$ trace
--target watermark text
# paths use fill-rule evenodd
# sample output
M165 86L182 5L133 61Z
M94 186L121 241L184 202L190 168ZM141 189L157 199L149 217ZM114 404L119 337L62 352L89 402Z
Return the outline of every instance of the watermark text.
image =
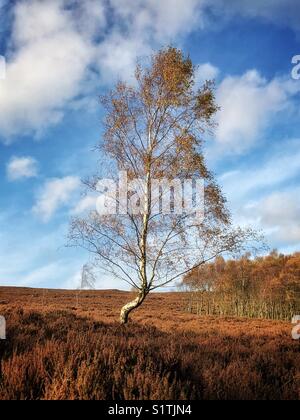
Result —
M102 216L119 214L124 215L128 214L135 215L148 213L157 214L171 214L178 215L187 214L195 215L198 219L203 219L204 215L204 179L168 179L164 178L160 179L151 179L151 183L143 179L136 179L128 180L126 171L120 171L117 182L112 179L103 179L98 182L96 188L99 196L96 202L96 207L98 214Z

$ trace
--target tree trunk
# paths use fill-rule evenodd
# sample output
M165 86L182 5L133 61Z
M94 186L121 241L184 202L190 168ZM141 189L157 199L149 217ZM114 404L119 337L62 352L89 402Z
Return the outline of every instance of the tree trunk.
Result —
M120 316L120 320L121 324L127 324L129 316L130 313L141 305L145 299L147 295L148 294L144 291L140 291L137 297L132 301L123 306L121 310Z

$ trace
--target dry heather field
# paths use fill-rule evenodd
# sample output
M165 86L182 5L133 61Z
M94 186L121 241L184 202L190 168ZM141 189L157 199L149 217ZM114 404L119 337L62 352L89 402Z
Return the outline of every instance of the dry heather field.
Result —
M132 317L132 321L126 327L118 324L119 308L132 297L129 293L117 291L92 291L84 292L44 290L13 288L0 288L0 314L7 318L7 340L0 340L0 399L77 399L144 400L195 399L204 400L227 399L273 399L298 400L300 396L300 342L291 339L291 324L285 322L228 318L200 317L183 312L186 298L184 293L153 294Z

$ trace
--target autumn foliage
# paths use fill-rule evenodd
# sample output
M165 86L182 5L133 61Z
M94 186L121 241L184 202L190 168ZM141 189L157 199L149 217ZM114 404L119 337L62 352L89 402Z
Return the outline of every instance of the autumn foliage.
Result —
M218 257L214 262L200 267L194 270L185 277L183 284L190 292L187 309L200 315L227 315L291 320L294 315L300 313L300 252L292 255L282 255L274 251L269 256L252 259L248 254L239 259L225 261L222 257Z
M196 77L196 67L182 51L172 47L166 47L156 53L142 66L137 65L134 85L120 82L102 98L105 114L103 138L96 149L102 162L95 174L85 181L88 194L96 194L107 189L110 204L108 214L92 210L72 220L69 235L69 244L88 250L94 262L115 278L119 278L137 291L136 298L123 306L120 315L120 322L126 324L131 313L142 305L150 292L178 280L192 268L226 252L235 253L256 240L258 236L250 229L243 229L232 226L225 198L212 173L207 166L204 156L204 140L214 127L214 118L218 108L215 99L214 84L209 80L198 89ZM120 184L120 172L126 175L126 180ZM103 178L108 179L110 188L106 182L103 187ZM198 180L198 187L193 186Z

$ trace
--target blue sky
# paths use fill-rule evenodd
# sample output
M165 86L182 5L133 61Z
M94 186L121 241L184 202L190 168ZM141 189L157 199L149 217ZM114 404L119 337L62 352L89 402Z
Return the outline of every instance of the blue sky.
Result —
M0 54L6 58L6 78L0 81L0 285L71 288L79 286L80 268L90 257L82 251L65 247L69 219L91 205L91 199L82 196L81 179L96 170L98 157L91 150L101 138L102 111L97 98L119 78L130 82L137 58L143 59L157 49L170 43L183 49L199 67L197 74L198 83L207 78L215 78L217 99L221 109L217 117L218 128L213 138L207 138L205 153L210 167L215 173L228 199L235 223L263 229L270 246L286 253L300 249L300 81L292 78L292 57L300 54L300 4L298 0L175 0L88 0L81 2L72 0L10 1L0 0ZM123 287L118 281L99 274L97 288Z

